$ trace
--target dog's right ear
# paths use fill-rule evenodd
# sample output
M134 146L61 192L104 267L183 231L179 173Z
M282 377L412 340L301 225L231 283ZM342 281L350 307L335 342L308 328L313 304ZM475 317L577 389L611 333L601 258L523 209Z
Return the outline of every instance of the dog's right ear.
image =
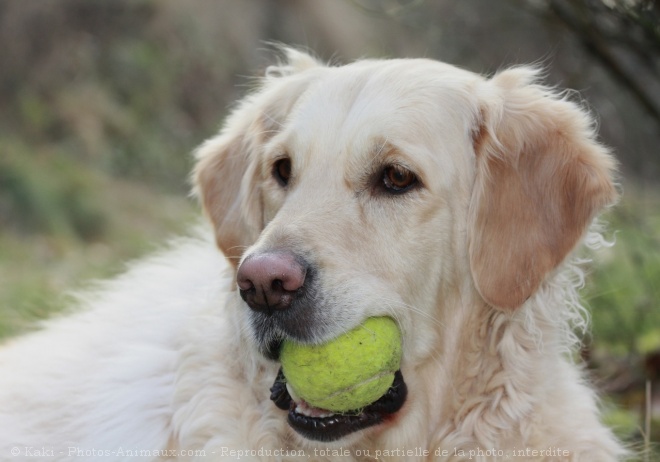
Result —
M259 185L262 172L259 160L266 143L279 132L292 108L315 74L311 69L320 69L321 65L313 58L308 55L293 49L283 49L287 61L268 68L261 87L257 92L245 98L229 117L219 135L203 143L194 153L197 161L193 174L196 194L200 199L206 214L214 226L217 245L233 265L237 265L246 248L255 242L264 226L261 193Z
M475 136L476 179L471 200L468 232L470 265L475 285L483 299L491 306L510 311L519 307L536 292L543 282L567 257L582 239L596 214L616 201L617 193L613 180L617 164L609 151L596 141L591 116L563 95L537 83L537 71L528 67L503 71L487 83L488 91L483 93L481 125Z

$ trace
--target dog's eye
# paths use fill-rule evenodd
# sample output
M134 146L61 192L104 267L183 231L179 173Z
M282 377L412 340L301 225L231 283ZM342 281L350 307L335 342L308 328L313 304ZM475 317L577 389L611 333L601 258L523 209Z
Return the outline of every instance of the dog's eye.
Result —
M273 169L273 175L278 182L282 186L287 186L291 175L291 163L290 159L286 158L282 158L275 162Z
M418 182L416 175L409 170L399 165L393 165L386 167L383 173L383 183L388 192L397 193L402 193L413 187Z

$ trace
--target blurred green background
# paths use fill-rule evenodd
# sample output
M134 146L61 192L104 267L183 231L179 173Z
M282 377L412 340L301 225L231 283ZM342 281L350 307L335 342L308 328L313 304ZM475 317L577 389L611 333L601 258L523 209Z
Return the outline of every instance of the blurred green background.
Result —
M583 297L592 311L593 329L581 354L608 406L607 418L621 436L652 458L652 441L660 440L660 190L657 180L660 172L660 6L655 1L577 0L71 0L0 0L0 339L21 333L67 306L66 291L121 271L126 261L159 247L169 236L184 232L199 218L198 206L188 197L192 149L216 131L232 103L249 89L252 79L272 61L272 41L307 46L325 60L344 62L363 57L431 57L490 75L506 65L535 62L547 68L547 83L577 90L597 116L602 141L613 148L621 162L622 202L605 217L615 246L598 254Z

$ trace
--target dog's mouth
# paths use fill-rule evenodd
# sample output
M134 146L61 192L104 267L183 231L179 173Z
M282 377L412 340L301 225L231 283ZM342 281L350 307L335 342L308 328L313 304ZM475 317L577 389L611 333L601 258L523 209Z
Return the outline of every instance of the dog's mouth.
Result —
M325 442L335 441L354 432L386 422L403 406L407 396L407 388L400 370L396 372L393 384L383 396L375 402L359 410L337 413L313 407L303 400L298 401L293 399L287 388L286 379L281 368L271 390L270 398L280 409L288 411L288 424L297 432L308 439Z

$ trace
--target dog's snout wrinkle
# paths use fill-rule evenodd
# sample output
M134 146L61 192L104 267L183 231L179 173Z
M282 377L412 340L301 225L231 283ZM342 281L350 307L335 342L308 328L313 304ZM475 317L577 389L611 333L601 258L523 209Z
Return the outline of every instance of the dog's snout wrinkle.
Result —
M249 257L240 265L237 275L237 282L241 296L251 309L269 314L275 311L287 310L291 305L296 292L304 286L307 270L306 266L294 254L287 252L269 252L254 255Z

